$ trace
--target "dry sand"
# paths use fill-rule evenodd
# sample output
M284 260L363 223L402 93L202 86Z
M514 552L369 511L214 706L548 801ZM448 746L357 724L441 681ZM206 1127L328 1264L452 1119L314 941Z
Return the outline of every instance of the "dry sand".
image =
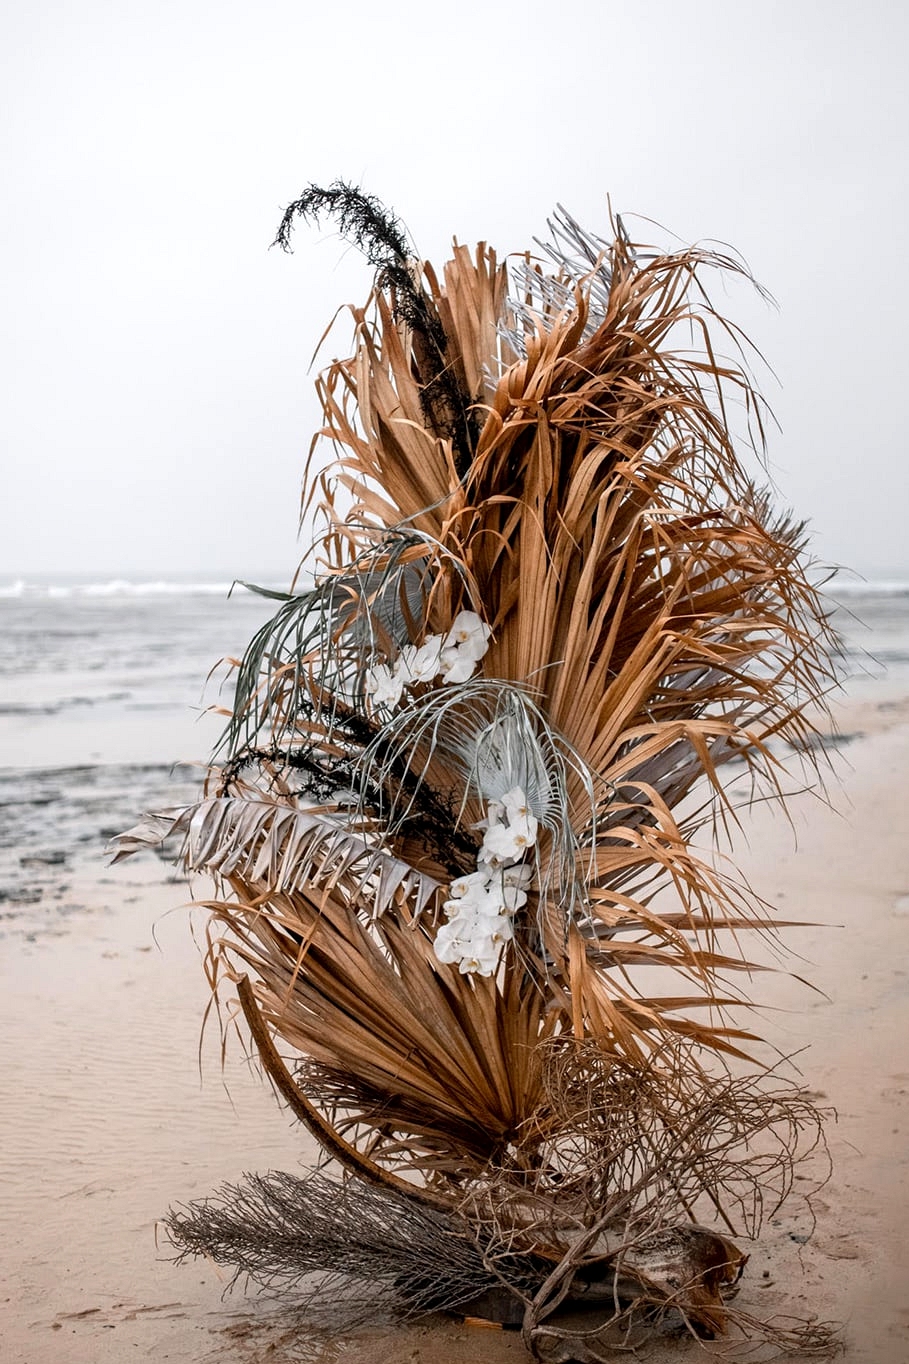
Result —
M226 1276L204 1263L176 1268L155 1240L156 1219L170 1204L198 1197L247 1170L296 1169L312 1159L311 1147L234 1044L222 1075L216 1025L209 1028L199 1057L199 1031L207 990L179 884L162 884L160 865L150 861L106 871L79 887L79 900L92 908L6 953L0 1001L0 1169L2 1201L0 1358L8 1364L96 1364L144 1359L245 1364L348 1360L371 1364L495 1363L526 1358L516 1335L438 1320L344 1335L306 1332L239 1292L222 1300ZM786 932L796 968L824 993L812 993L783 977L758 977L753 989L776 1006L762 1015L766 1031L784 1052L799 1051L805 1083L840 1115L829 1133L835 1174L816 1201L816 1228L802 1205L787 1207L755 1244L738 1304L764 1317L777 1313L842 1320L847 1364L904 1364L909 1358L909 1278L903 1258L909 1212L909 855L906 810L909 793L909 706L899 700L844 712L838 728L856 737L843 750L832 809L809 797L794 804L795 834L779 814L748 817L748 843L736 852L755 885L786 916L829 925ZM660 1342L648 1356L661 1364L704 1357L693 1344Z

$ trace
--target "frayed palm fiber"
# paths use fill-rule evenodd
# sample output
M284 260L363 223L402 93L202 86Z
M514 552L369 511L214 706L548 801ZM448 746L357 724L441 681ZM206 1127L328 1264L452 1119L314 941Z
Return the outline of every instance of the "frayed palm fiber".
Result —
M582 1225L603 1217L601 1168L581 1113L554 1140L548 1050L563 1038L596 1051L602 1109L618 1077L647 1076L650 1111L679 1115L692 1082L707 1083L708 1057L743 1058L756 1040L728 1011L741 997L733 982L748 966L745 935L774 930L769 907L716 858L710 844L738 817L726 788L730 770L759 800L788 793L783 758L793 753L815 778L812 714L832 683L830 629L804 553L804 536L757 484L766 412L748 370L748 343L709 303L709 275L750 278L738 259L697 248L665 253L633 244L620 224L605 244L560 213L544 258L500 263L490 247L457 247L441 272L408 258L404 234L375 201L339 184L309 191L286 214L279 238L286 246L295 216L333 212L378 270L369 307L353 310L354 353L331 364L317 383L334 463L321 473L312 454L304 502L327 522L313 559L314 588L284 596L242 661L222 759L199 806L152 817L120 841L122 854L175 830L184 835L186 864L216 876L208 957L211 982L241 981L260 1051L275 1040L296 1059L293 1079L273 1053L268 1070L322 1141L367 1183L408 1196L400 1171L420 1179L425 1205L456 1210L469 1190L555 1199L569 1186ZM497 724L526 758L520 785L542 803L534 887L497 972L486 979L440 963L432 946L450 881L475 867L485 810L469 755ZM448 628L461 609L477 612L493 631L478 677L458 687L422 686L384 720L366 696L367 669ZM687 1147L673 1212L656 1197L650 1226L659 1226L706 1192L734 1217L748 1202ZM616 1184L628 1193L639 1181L633 1162ZM773 1129L759 1103L755 1131Z
M543 1100L536 1135L541 1160L519 1180L514 1169L489 1168L445 1211L355 1177L340 1181L323 1173L250 1175L187 1207L172 1209L165 1225L182 1258L203 1254L303 1310L307 1318L349 1325L371 1321L382 1308L413 1316L433 1311L490 1312L522 1325L533 1350L554 1338L576 1340L569 1327L544 1325L561 1301L598 1310L596 1330L582 1329L588 1353L570 1357L599 1359L596 1349L657 1323L709 1337L738 1327L736 1335L813 1354L829 1354L837 1343L829 1324L758 1323L730 1303L746 1260L730 1240L690 1223L695 1207L722 1201L753 1236L789 1194L794 1159L817 1155L814 1175L821 1183L828 1163L819 1114L796 1088L742 1077L707 1077L680 1054L640 1068L619 1062L607 1067L600 1047L566 1038L542 1048ZM666 1072L676 1077L675 1105L667 1106Z

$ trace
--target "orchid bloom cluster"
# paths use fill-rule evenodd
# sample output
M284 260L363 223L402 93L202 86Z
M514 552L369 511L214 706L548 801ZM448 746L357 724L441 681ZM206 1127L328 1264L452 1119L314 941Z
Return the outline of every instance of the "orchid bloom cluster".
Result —
M393 664L377 664L367 670L365 686L374 706L387 705L393 709L399 704L404 688L433 681L440 674L444 683L455 684L468 680L487 651L491 630L475 612L464 610L456 616L447 634L429 635L422 645L407 645Z
M438 930L434 944L435 955L443 963L458 964L461 974L474 973L488 977L496 970L504 944L514 938L513 914L527 902L526 889L532 880L533 868L519 863L536 841L538 821L528 807L524 792L516 786L497 801L489 801L486 819L479 825L485 832L478 858L478 870L454 881L450 888L450 898L443 906L448 917Z

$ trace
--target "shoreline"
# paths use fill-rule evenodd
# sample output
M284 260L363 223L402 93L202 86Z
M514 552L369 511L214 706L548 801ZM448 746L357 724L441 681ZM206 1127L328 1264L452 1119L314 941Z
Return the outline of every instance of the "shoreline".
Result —
M152 858L94 870L85 854L64 869L46 863L39 872L50 885L64 885L72 911L29 934L13 933L3 966L0 1170L6 1191L1 1270L5 1284L5 1340L10 1364L110 1364L125 1358L165 1358L176 1364L350 1360L354 1364L472 1364L479 1356L494 1364L527 1358L517 1335L436 1320L338 1335L299 1327L270 1304L237 1291L221 1301L229 1275L201 1262L175 1267L155 1243L155 1223L169 1205L205 1195L248 1170L297 1169L315 1156L312 1141L295 1127L232 1038L222 1078L217 1020L211 1018L198 1051L208 988L183 909L188 890ZM747 1249L752 1254L737 1305L760 1316L813 1314L846 1323L846 1364L895 1364L909 1355L909 1312L901 1263L903 1230L909 1217L909 1055L909 862L903 814L909 794L909 698L878 695L836 704L836 730L852 738L835 764L841 789L831 782L831 805L801 796L791 806L796 839L782 812L753 809L733 857L753 885L786 918L814 921L814 926L781 931L795 972L813 982L814 992L783 974L759 977L761 1029L782 1052L797 1052L805 1087L840 1116L827 1132L835 1169L815 1201L816 1229L794 1199ZM663 1364L704 1354L690 1343L655 1341L647 1357ZM204 915L194 917L203 942Z

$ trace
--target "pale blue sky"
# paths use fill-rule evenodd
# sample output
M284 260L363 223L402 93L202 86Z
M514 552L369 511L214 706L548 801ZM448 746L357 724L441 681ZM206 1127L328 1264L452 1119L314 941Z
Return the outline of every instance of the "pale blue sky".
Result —
M439 261L452 240L490 239L501 253L528 247L557 200L593 229L606 230L608 193L616 210L653 217L687 240L711 237L734 243L781 305L779 314L738 295L729 301L780 377L767 391L784 431L772 441L772 467L786 500L815 524L818 553L871 573L908 569L909 462L905 452L903 320L909 300L906 242L907 20L904 5L812 0L581 3L562 8L537 3L349 4L175 0L35 0L5 12L0 41L4 113L0 143L5 199L1 220L4 309L0 579L38 573L288 575L297 559L296 520L302 466L318 416L307 371L315 343L338 305L363 301L370 282L367 267L332 235L300 230L294 258L267 249L284 205L309 182L348 177L379 196L402 216L423 254Z

